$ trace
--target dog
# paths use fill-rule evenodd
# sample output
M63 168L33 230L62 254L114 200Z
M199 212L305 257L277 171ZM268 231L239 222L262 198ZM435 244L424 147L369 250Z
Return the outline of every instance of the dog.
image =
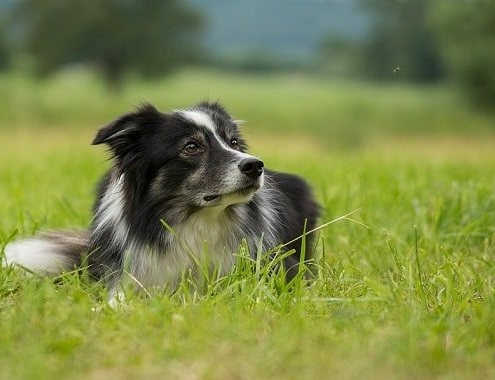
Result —
M198 273L201 266L222 275L228 274L236 263L237 253L243 243L252 257L288 242L283 248L288 254L283 261L287 277L292 278L297 272L300 261L311 259L312 235L306 235L306 252L301 252L301 235L315 227L320 209L307 182L298 176L267 170L260 159L246 152L247 145L240 133L238 123L218 102L202 102L187 109L163 113L150 104L144 104L134 112L126 114L99 130L92 145L107 145L113 159L113 167L106 173L98 186L93 218L88 231L66 231L45 233L35 237L10 243L5 248L4 265L16 264L29 270L55 276L85 264L94 279L105 281L111 300L117 299L126 274L146 289L157 287L172 292L178 287L185 272Z

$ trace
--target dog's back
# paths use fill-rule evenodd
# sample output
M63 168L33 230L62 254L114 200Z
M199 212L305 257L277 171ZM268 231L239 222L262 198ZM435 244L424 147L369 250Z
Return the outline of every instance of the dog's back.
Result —
M278 238L279 244L283 243L287 243L284 248L287 250L294 250L294 254L289 256L285 260L285 265L290 278L297 272L297 267L303 253L305 260L312 260L312 254L314 235L310 234L303 236L303 232L311 231L315 228L320 210L319 206L315 201L310 187L306 181L296 175L266 170L267 186L275 188L279 195L280 199L275 203L275 207L279 216L278 233ZM307 247L304 252L300 249L304 238Z

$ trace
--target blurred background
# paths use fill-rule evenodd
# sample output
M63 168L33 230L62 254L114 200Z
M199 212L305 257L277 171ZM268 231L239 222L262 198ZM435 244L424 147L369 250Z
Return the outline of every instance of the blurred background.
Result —
M480 136L484 139L495 131L495 1L490 0L195 0L0 0L0 128L4 133L17 130L97 127L144 101L149 101L164 109L185 107L203 99L219 100L239 118L247 121L252 134L275 133L302 134L315 137L322 146L339 149L354 149L379 138L407 140L415 136Z

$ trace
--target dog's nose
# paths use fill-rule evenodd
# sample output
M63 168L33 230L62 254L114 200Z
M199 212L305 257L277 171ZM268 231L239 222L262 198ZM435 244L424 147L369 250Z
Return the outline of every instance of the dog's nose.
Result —
M262 161L256 158L252 157L248 158L246 158L241 161L238 166L241 172L251 178L254 179L258 178L263 173L263 169L264 165Z

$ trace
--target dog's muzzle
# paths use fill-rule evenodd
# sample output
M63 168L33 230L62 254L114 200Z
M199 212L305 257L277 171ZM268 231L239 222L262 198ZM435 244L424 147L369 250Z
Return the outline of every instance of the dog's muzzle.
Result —
M252 157L248 158L246 158L241 161L238 165L239 170L244 174L254 180L255 180L262 175L264 165L262 161L256 158Z
M218 193L204 195L202 200L209 206L217 205L223 202L224 205L228 205L236 203L246 203L254 193L262 186L263 180L264 163L256 157L245 157L237 165L241 174L239 178L238 172L234 177L235 181Z

